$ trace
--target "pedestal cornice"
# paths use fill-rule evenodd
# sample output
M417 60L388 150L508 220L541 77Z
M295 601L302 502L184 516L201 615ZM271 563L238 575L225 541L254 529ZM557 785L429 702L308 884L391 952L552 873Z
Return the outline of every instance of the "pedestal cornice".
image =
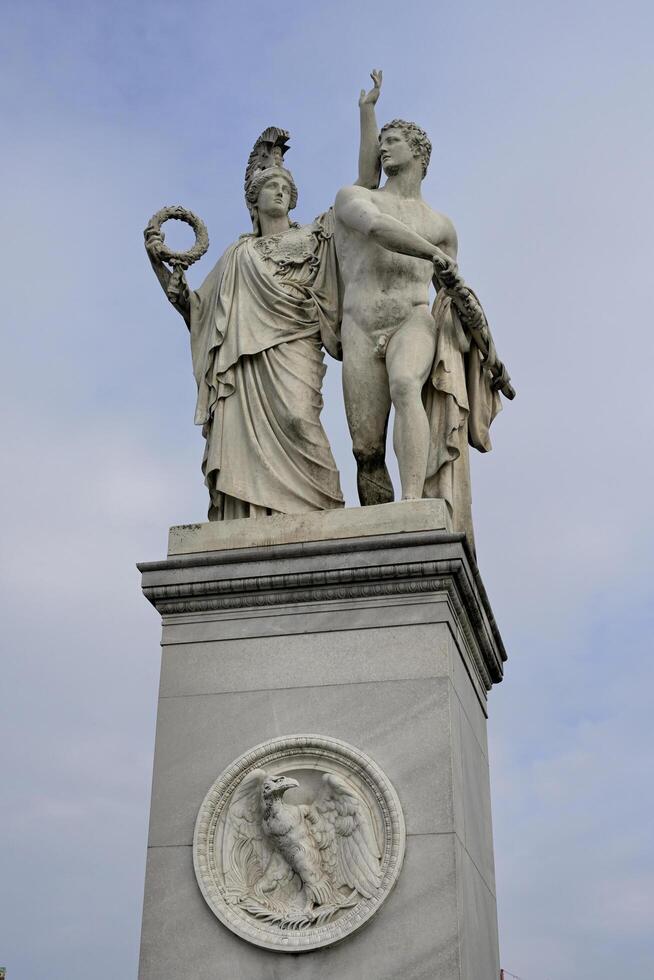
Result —
M445 530L403 530L398 533L370 534L363 536L257 546L172 555L165 561L142 563L138 566L143 575L143 592L163 617L271 608L279 606L385 598L389 600L444 592L461 629L472 659L486 690L502 679L506 654L475 562L462 535ZM354 522L359 511L352 508L350 520ZM285 518L292 525L293 517Z

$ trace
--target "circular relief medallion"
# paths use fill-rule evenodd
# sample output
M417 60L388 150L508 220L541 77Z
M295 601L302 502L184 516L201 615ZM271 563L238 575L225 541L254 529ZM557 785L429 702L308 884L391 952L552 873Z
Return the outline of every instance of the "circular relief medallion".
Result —
M396 881L402 865L405 843L405 826L399 799L387 777L369 757L344 741L317 735L297 735L272 739L248 751L229 766L210 788L198 813L193 844L194 867L199 886L209 906L221 922L244 939L271 950L299 952L337 943L367 922L385 900Z

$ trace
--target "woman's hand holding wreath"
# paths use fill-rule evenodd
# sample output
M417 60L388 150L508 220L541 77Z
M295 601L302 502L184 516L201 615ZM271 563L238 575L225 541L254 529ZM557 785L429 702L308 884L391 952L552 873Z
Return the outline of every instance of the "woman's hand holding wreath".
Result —
M197 215L179 205L163 207L152 216L144 231L145 247L152 264L160 269L170 265L170 277L165 287L168 298L174 304L178 304L183 284L184 271L204 255L209 246L209 238L206 226ZM161 228L164 222L172 219L183 221L191 226L195 233L195 244L186 252L176 252L165 245L165 236Z

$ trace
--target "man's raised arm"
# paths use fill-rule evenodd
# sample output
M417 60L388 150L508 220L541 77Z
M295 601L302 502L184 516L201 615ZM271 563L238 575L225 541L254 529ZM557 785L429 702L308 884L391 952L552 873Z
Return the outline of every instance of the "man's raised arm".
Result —
M375 105L379 97L383 74L381 70L372 70L371 75L373 82L373 88L367 93L362 88L359 99L360 119L360 140L358 178L355 185L374 189L378 188L381 174L381 168L379 146L379 131L376 119Z

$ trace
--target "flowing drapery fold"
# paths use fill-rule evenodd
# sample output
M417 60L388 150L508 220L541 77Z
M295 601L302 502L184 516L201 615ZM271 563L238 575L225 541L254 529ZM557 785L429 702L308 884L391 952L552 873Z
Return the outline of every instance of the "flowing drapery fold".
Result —
M494 418L502 408L499 393L492 388L492 379L475 344L471 343L463 328L449 296L442 289L437 295L432 311L436 324L436 351L432 371L424 390L423 397L430 424L430 448L424 497L445 499L452 517L453 527L466 533L470 545L474 550L468 444L483 453L491 450L489 430Z
M338 357L339 297L335 251L327 217L315 223L315 251L308 268L292 268L279 277L257 249L255 236L244 236L227 250L198 291L191 295L191 350L198 393L195 420L202 427L206 442L203 469L211 500L210 519L280 512L293 513L343 506L338 473L320 418L322 403L321 388L325 370L322 346Z

